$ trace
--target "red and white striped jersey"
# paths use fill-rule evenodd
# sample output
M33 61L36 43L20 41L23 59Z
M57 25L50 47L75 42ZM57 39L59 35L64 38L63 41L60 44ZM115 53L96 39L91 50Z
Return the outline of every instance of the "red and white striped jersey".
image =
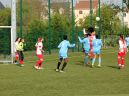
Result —
M126 52L126 48L127 48L125 40L124 41L120 40L119 41L119 48L120 52Z
M95 40L95 35L91 34L93 35L89 36L90 44L90 48L92 48L92 42L94 38Z
M37 42L35 45L36 49L36 53L37 55L41 55L42 53L43 43L41 42Z

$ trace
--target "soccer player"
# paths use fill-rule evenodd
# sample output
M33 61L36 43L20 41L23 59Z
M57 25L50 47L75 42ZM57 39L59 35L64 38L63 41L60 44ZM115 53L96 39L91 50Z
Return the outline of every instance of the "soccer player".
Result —
M64 35L63 38L64 39L58 46L59 49L60 47L59 54L59 60L57 65L56 72L59 72L57 71L62 72L64 72L64 68L66 67L68 60L67 52L69 47L73 47L76 45L74 44L70 44L70 43L67 39L67 35ZM64 60L64 63L61 69L62 70L60 70L60 66L63 60Z
M127 35L125 39L127 48L127 52L128 52L129 40L129 35Z
M20 42L18 44L18 49L19 61L20 66L23 67L24 65L23 66L24 54L23 55L24 47L24 39L20 39Z
M18 54L18 45L20 41L20 38L18 36L15 41L14 47L15 57L14 63L17 64L18 64L19 55Z
M94 56L92 46L92 42L94 38L95 40L95 32L93 27L89 27L88 30L88 31L90 34L89 38L90 42L90 50L89 57L92 59Z
M92 60L92 65L90 66L94 67L94 64L96 59L96 55L98 55L98 67L101 67L101 51L102 43L101 39L98 38L98 35L96 35L96 39L93 40L92 43L93 52L94 56Z
M124 58L126 54L127 46L126 45L126 41L125 41L123 36L121 35L120 34L119 41L119 46L118 59L118 63L119 69L120 69L124 68L125 64L124 63Z
M84 34L84 39L80 39L82 38L78 37L80 43L83 43L83 47L85 55L84 64L87 65L88 65L88 57L90 49L90 42L88 36L88 34Z
M36 68L34 69L44 69L42 68L43 56L43 51L44 53L43 48L43 43L41 43L45 40L42 38L38 38L38 40L36 44L35 43L36 50L36 54L38 58L38 60L34 67Z

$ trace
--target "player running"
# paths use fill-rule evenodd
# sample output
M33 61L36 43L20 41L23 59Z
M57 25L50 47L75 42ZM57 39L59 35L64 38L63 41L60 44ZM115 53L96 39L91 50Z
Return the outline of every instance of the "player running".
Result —
M125 38L121 35L120 34L119 41L119 46L118 59L118 63L119 69L120 69L124 68L125 64L124 63L124 58L126 54L127 49L126 42L124 39Z
M42 68L43 56L43 51L44 53L43 48L43 43L41 43L45 40L42 38L38 38L38 40L36 44L35 43L36 50L36 54L38 58L38 60L34 67L36 68L34 69L44 69Z
M68 60L67 52L69 47L73 47L76 45L74 44L70 44L70 43L67 39L67 35L64 35L63 38L64 39L58 46L59 49L60 47L59 54L59 60L57 65L56 72L60 71L58 72L64 72L64 68L66 67ZM63 60L64 60L64 63L61 69L60 70L60 66Z

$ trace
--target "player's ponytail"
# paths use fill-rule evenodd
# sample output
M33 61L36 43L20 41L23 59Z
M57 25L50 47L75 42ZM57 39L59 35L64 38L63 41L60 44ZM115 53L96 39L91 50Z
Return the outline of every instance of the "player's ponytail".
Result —
M120 35L120 37L123 43L125 42L123 35Z

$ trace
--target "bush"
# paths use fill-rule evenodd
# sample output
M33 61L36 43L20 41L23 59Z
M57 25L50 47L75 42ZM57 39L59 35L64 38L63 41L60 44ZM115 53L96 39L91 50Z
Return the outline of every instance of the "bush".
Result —
M107 46L110 47L108 46L112 47L116 47L117 46L118 36L109 36L105 38L105 42L104 42L106 47Z
M35 44L37 41L37 40L39 37L43 37L45 40L44 44L46 47L48 42L47 37L47 33L49 33L45 31L47 31L47 28L44 22L43 21L35 20L31 22L28 27L27 33L23 32L26 33L24 35L26 46L26 50L34 50L35 48Z

